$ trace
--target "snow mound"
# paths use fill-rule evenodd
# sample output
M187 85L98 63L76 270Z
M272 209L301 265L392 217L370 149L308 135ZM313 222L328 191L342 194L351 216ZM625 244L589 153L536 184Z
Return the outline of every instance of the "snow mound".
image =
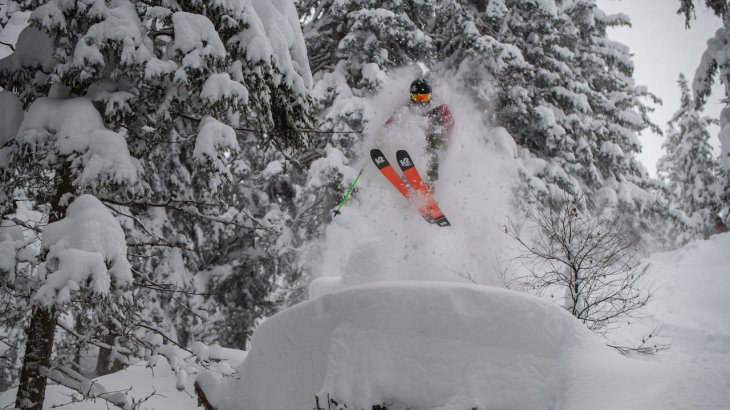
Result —
M267 410L271 409L312 410L315 394L326 407L327 396L355 410L383 403L390 409L544 409L571 408L567 403L577 404L566 393L586 373L585 352L593 357L617 356L563 309L531 296L503 289L443 282L402 281L358 286L326 294L283 311L267 320L256 330L248 356L238 369L239 379L226 381L207 394L217 409Z

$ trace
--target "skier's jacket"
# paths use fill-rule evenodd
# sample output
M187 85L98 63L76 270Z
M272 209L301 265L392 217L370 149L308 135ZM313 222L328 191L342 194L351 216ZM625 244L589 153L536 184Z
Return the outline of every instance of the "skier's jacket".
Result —
M434 135L439 136L441 140L439 145L445 147L449 139L455 123L452 113L448 106L444 103L436 106L431 102L423 104L418 104L410 101L394 112L384 125L388 127L400 113L406 111L416 115L427 116L429 120L429 128L427 137Z

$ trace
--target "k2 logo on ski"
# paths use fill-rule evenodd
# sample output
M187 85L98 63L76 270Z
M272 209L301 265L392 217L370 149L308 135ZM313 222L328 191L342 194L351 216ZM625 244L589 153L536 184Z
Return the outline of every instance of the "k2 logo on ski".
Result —
M381 165L382 164L386 161L384 157L382 156L378 156L374 161L377 165Z
M412 163L410 159L408 158L402 158L400 161L400 165L404 167L412 166Z

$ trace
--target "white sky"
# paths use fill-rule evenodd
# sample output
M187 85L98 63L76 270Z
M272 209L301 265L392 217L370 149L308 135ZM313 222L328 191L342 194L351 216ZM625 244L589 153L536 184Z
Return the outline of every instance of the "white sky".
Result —
M703 5L697 5L696 20L692 21L691 29L685 30L684 17L676 14L679 4L679 0L597 0L598 7L608 14L619 13L627 14L631 19L633 27L615 29L609 32L609 38L629 46L634 57L635 70L634 77L638 85L646 85L651 92L663 100L663 105L656 107L656 111L651 115L653 121L665 131L667 123L679 106L680 92L677 83L679 72L684 73L691 85L694 74L707 41L721 25L721 20ZM651 175L656 176L656 162L662 154L663 137L646 130L640 137L643 148L640 158ZM721 88L717 83L712 95L708 100L705 113L717 119L723 106L721 101L723 97ZM716 137L719 127L714 127L709 130L713 136L711 142L713 146L719 147L719 141Z

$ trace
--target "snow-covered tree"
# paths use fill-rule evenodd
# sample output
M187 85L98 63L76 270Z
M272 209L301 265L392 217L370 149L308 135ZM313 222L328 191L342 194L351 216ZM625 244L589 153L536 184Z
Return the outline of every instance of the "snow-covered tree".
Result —
M287 180L279 166L286 161L287 152L306 145L306 137L297 130L310 127L311 77L297 15L292 3L255 0L248 2L133 2L125 0L88 3L53 1L23 3L21 10L30 12L30 26L21 33L13 53L0 61L0 86L10 92L2 94L0 214L37 231L43 245L47 228L70 217L74 204L91 193L110 210L125 230L137 300L145 306L134 306L138 318L150 319L145 328L165 335L165 343L189 344L194 341L216 339L205 319L211 314L226 318L231 311L242 311L250 319L219 330L235 335L241 347L255 322L270 312L274 291L296 273L291 247L296 238L290 231L291 211L277 187ZM38 245L37 255L22 250L29 247L15 240L14 257L2 266L12 266L13 280L5 290L17 302L19 323L32 312L23 372L28 379L19 392L17 405L23 409L42 405L45 377L37 363L47 367L59 312L57 304L37 306L33 294L44 287L52 275L43 276L42 265L56 270L55 254ZM90 312L86 303L62 316L72 319L59 340L73 336L105 348L130 349L142 339L124 331L126 322L111 315L98 315L98 321L82 322ZM17 213L16 200L29 201L45 217L34 226ZM53 287L74 305L85 300L80 286ZM69 248L87 252L87 238L81 232ZM30 290L21 294L14 289L22 284ZM142 348L154 349L156 345L143 342ZM127 290L131 281L117 282ZM122 305L108 299L112 308ZM229 302L220 309L220 299ZM30 106L24 117L22 106Z
M369 1L311 1L299 3L315 68L316 90L323 103L323 118L339 127L337 131L357 130L373 114L363 105L362 82L367 62L374 61L379 69L370 71L388 76L394 66L421 62L431 70L431 77L447 79L461 94L470 96L482 111L484 126L504 126L520 146L528 149L531 155L545 160L541 169L534 169L524 178L528 190L538 190L544 195L563 191L581 196L591 208L609 205L617 212L633 215L636 228L651 231L667 218L668 204L635 155L641 150L638 133L647 128L659 129L649 121L647 100L658 101L643 87L637 86L632 78L633 66L628 48L607 38L608 27L630 24L625 15L606 15L596 5L595 0L556 1L552 0L516 0L378 3L378 9ZM337 136L327 140L348 159L357 155L341 147L352 147L353 136ZM385 23L386 11L413 24ZM422 39L424 44L409 51L405 46L414 44L413 39ZM390 34L409 26L411 36ZM350 22L372 15L369 25ZM362 29L381 23L376 33ZM353 41L362 42L355 50L348 47ZM383 51L364 54L378 46ZM350 171L348 181L356 174Z
M18 130L3 144L0 168L5 182L2 186L4 215L20 194L46 209L44 220L48 223L43 229L37 253L30 252L28 242L22 234L10 241L3 271L4 297L16 301L12 314L3 320L24 319L25 314L32 312L26 335L25 354L16 404L20 408L41 408L47 377L74 385L69 368L63 363L50 363L57 322L70 322L79 317L76 329L90 337L99 336L106 332L125 333L125 328L134 318L136 306L131 296L132 274L126 255L125 235L117 221L98 199L83 192L125 197L140 189L139 175L141 171L140 163L130 156L123 136L105 127L101 117L89 99L81 97L68 99L44 98L36 100L24 115L17 100L13 103L13 95L6 92L3 106L16 114L0 126L5 130ZM5 322L5 326L13 327L13 322Z
M593 192L602 187L607 179L636 182L648 178L635 155L639 151L638 132L653 125L648 118L648 108L641 99L652 96L644 89L635 85L631 77L633 67L627 47L607 39L606 29L613 26L629 24L624 16L607 16L598 9L593 0L565 2L543 1L494 1L481 10L463 5L461 19L455 21L455 27L466 27L460 36L471 41L460 41L458 46L454 44L453 36L446 36L442 53L456 53L447 69L461 79L462 86L478 99L498 101L491 108L495 112L492 122L506 127L520 145L549 160L551 168L541 176L549 183L555 183L570 192ZM476 64L462 64L473 59L481 59L481 71L490 71L491 84L471 81ZM496 96L488 89L496 86L498 91ZM483 101L484 108L489 108L488 101Z
M709 143L710 137L708 127L717 121L700 114L696 107L684 75L680 75L678 83L682 94L680 107L669 122L666 140L663 145L665 153L658 162L658 173L667 185L674 204L688 216L695 236L701 236L706 233L714 222L713 215L720 210L716 189L718 166L712 147Z
M707 47L702 56L695 74L692 86L694 93L694 99L698 109L702 109L710 96L712 85L717 77L724 87L726 98L730 97L730 57L727 56L730 49L730 13L728 13L728 3L724 0L705 0L704 4L722 19L722 26L716 31L715 36L707 40ZM720 131L719 135L720 143L720 176L718 183L721 197L725 204L730 200L730 126L730 107L726 106L720 114ZM694 17L695 0L680 0L680 8L677 14L684 14L686 19L686 26L689 27L691 21Z

